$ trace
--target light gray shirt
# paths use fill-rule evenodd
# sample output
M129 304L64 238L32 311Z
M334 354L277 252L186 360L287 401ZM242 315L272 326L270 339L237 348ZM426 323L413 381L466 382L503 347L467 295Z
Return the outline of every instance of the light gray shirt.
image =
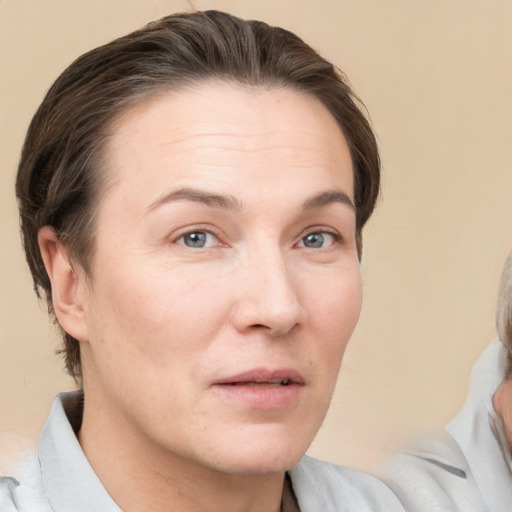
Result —
M81 420L81 393L73 392L60 394L54 402L49 418L41 433L38 452L39 464L35 463L22 480L6 477L0 480L0 512L122 512L110 496L93 470L80 446L75 433ZM292 486L302 512L404 512L403 508L393 493L380 480L357 471L316 460L305 456L298 465L290 471Z

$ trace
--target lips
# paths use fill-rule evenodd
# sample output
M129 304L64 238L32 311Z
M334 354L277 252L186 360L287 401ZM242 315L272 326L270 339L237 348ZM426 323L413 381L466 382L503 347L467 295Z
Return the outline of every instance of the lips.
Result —
M300 373L292 369L278 369L274 370L262 369L255 369L246 372L218 380L212 386L230 404L238 403L251 409L276 409L289 407L299 400L306 381Z
M240 381L232 383L227 383L224 385L241 386L247 386L263 388L264 387L270 387L287 386L292 382L288 379L274 379L264 382L256 382L250 381L248 382L244 381Z
M271 370L260 368L238 374L230 377L215 381L214 385L248 386L261 387L265 386L268 387L287 386L291 384L304 385L304 378L298 371L291 369L281 369Z

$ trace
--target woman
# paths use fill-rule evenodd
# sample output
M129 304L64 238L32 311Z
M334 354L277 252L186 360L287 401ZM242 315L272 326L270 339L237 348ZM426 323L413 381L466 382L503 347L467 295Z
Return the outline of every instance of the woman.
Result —
M51 314L61 328L68 371L77 381L80 391L58 395L40 438L36 475L40 488L6 477L1 486L5 507L31 510L30 499L44 510L62 511L211 510L234 511L403 510L395 496L380 482L367 475L303 457L327 412L346 344L357 322L361 303L360 259L363 227L374 208L379 189L380 167L375 137L344 77L293 33L255 21L245 21L217 11L169 16L85 54L68 67L51 87L29 126L16 183L25 250L36 288L44 292Z

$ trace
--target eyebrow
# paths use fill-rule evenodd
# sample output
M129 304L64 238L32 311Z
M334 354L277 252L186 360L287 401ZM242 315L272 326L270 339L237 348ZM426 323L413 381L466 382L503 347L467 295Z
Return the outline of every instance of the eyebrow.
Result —
M230 195L221 195L190 188L183 188L164 195L151 204L147 211L152 211L165 204L181 200L186 200L201 203L208 206L239 211L243 208L239 200Z
M353 210L355 210L354 204L350 197L344 192L340 190L332 190L330 191L322 192L308 199L303 203L303 209L308 210L319 208L328 205L332 203L341 203L348 206Z
M185 200L202 203L208 206L237 211L241 211L243 209L240 201L236 198L230 195L226 195L216 194L192 188L183 188L164 195L151 204L147 211L150 212L166 204L176 201ZM320 193L304 201L303 206L304 211L323 207L333 203L341 203L348 206L355 211L355 207L351 199L346 193L339 190L332 190Z

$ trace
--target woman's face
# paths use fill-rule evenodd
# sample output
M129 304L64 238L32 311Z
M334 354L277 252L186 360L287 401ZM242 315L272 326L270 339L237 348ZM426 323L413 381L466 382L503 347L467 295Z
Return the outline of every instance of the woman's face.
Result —
M99 204L95 250L89 284L82 281L80 295L84 310L82 346L86 410L101 411L101 423L115 428L128 451L155 454L168 461L185 461L203 468L233 474L270 474L288 469L300 459L316 434L328 409L345 347L357 321L361 302L360 270L356 251L352 164L346 141L332 116L315 98L283 88L254 89L214 82L179 92L161 94L135 107L118 122L108 146L104 163L113 174L112 182Z

